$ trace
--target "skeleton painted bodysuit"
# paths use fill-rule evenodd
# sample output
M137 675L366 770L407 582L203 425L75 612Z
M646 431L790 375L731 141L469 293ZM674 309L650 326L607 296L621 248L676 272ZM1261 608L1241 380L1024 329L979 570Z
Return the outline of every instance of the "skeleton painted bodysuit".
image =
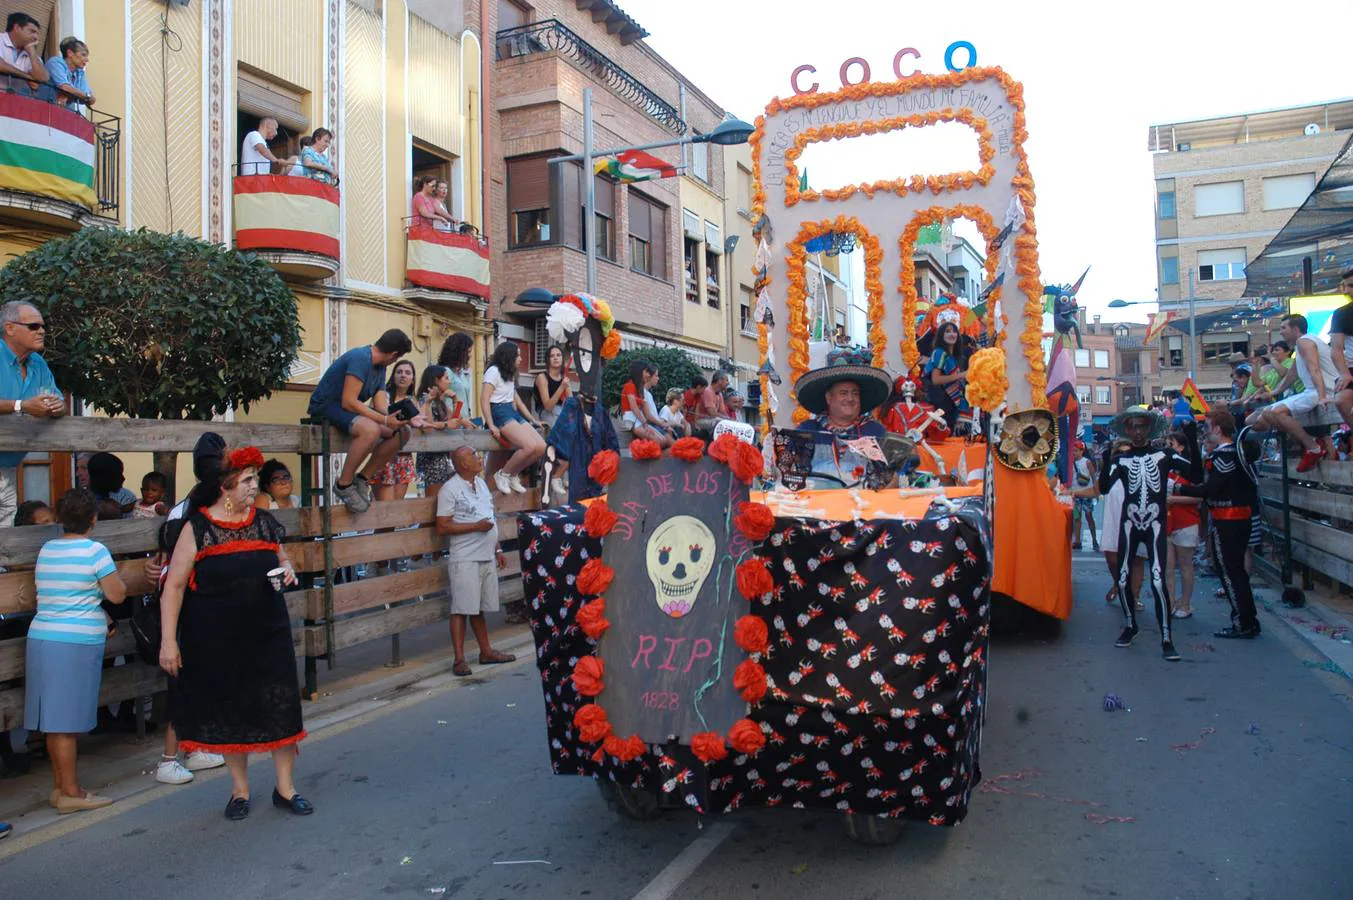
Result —
M1170 604L1165 574L1167 546L1167 496L1169 492L1169 475L1175 471L1191 482L1202 481L1202 467L1198 452L1195 429L1186 426L1190 454L1187 459L1171 450L1148 447L1133 448L1112 458L1107 451L1100 470L1099 487L1101 494L1107 494L1115 482L1122 483L1124 492L1121 521L1117 525L1117 562L1115 581L1127 628L1135 633L1138 627L1135 614L1136 606L1129 575L1132 561L1140 545L1146 547L1144 585L1149 584L1155 601L1155 610L1163 641L1170 641Z

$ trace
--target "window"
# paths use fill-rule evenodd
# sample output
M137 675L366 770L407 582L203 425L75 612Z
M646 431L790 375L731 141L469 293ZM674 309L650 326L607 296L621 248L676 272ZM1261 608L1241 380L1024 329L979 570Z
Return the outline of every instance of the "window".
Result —
M631 269L663 280L667 280L667 207L630 188L629 193L629 245Z
M1178 257L1162 257L1160 260L1160 276L1162 285L1179 283L1179 274Z
M552 243L551 191L548 155L507 159L507 177L508 209L510 220L510 243L512 247L534 246Z
M529 7L514 0L497 0L499 33L528 25L531 21L531 11ZM498 53L500 57L518 57L543 50L544 46L536 36L529 34L515 34L498 41Z
M700 257L700 244L687 233L684 237L684 266L685 296L688 301L698 303L699 301L698 261Z
M915 279L914 286L918 298L924 299L926 296L923 279L919 277Z
M1099 369L1109 369L1109 354L1107 350L1093 350L1094 368Z
M1181 367L1183 364L1183 337L1171 336L1166 338L1167 343L1168 365L1175 367Z
M1265 210L1292 209L1300 207L1315 188L1315 173L1305 173L1295 175L1269 177L1263 178L1263 202Z
M1089 367L1091 363L1090 351L1087 349L1075 349L1074 363L1076 367L1081 368Z
M1106 406L1111 404L1111 389L1107 386L1095 386L1094 391L1094 403L1098 405Z
M750 219L752 202L752 172L739 163L737 167L736 178L736 200L738 212Z
M1219 365L1226 364L1231 356L1238 353L1248 358L1250 342L1248 334L1241 333L1215 335L1203 335L1201 339L1201 348L1204 365Z
M1087 385L1076 385L1076 394L1078 402L1083 406L1088 406L1091 401L1091 388Z
M719 254L712 248L716 246L707 243L705 256L706 272L706 301L708 306L717 310L720 306L721 297L720 274L720 263Z
M754 321L753 314L755 300L752 290L742 285L740 289L740 329L743 334L754 336L757 334L756 322Z
M1244 279L1246 261L1244 248L1228 248L1230 249L1198 251L1199 281L1218 281Z
M1200 217L1241 213L1245 211L1243 181L1230 181L1218 183L1197 185L1194 189L1194 217Z
M615 214L615 183L600 175L594 175L595 251L598 257L612 261L616 259L614 222ZM580 232L574 241L572 234L567 244L585 250L586 197L581 195L580 185L578 197ZM575 178L581 176L581 167L573 166ZM568 183L577 184L571 177Z
M701 142L690 144L690 151L691 169L694 176L706 184L710 183L709 158L709 144Z
M1176 217L1175 191L1160 191L1157 196L1157 206L1158 218L1163 219L1172 219Z
M551 344L547 326L547 321L545 317L541 317L535 320L533 339L532 368L543 369L548 365L548 351Z

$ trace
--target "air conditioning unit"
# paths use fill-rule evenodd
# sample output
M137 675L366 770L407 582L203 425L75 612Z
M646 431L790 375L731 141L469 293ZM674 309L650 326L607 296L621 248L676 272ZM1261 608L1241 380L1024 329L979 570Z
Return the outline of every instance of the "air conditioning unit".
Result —
M1314 136L1321 133L1321 128L1319 124L1315 123L1308 123L1304 129L1304 134L1307 136Z
M1178 152L1186 152L1191 150L1191 143L1185 142L1183 143L1179 143L1176 148Z

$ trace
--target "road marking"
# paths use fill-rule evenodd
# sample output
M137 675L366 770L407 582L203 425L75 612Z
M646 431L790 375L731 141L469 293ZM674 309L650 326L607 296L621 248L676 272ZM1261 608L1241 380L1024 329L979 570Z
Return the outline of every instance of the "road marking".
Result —
M695 840L663 869L650 883L635 896L632 900L668 900L695 871L733 831L734 826L726 822L718 822L706 829L705 834Z

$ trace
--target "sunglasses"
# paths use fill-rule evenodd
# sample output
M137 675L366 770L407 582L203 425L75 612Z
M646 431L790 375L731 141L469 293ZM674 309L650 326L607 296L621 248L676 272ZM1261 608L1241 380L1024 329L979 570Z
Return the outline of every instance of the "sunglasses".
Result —
M35 332L40 331L45 331L46 327L45 323L39 322L16 322L15 324L23 327Z

